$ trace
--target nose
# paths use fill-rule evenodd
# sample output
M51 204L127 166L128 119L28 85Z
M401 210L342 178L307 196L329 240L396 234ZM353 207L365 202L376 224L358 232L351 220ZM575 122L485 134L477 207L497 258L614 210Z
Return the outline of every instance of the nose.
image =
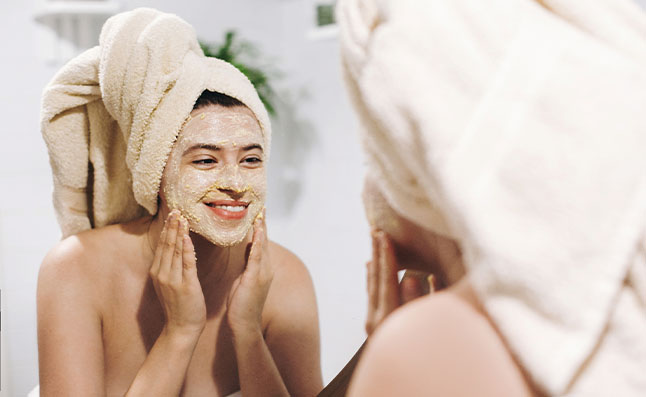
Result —
M246 187L238 166L234 165L226 165L222 170L221 179L220 183L219 190L226 193L235 199L241 198L244 194Z

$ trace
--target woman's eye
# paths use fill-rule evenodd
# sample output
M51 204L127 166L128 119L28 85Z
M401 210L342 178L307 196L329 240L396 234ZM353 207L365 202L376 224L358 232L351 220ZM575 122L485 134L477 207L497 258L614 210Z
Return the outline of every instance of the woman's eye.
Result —
M218 162L214 159L210 158L206 158L204 159L200 159L192 161L193 164L200 165L205 165L214 164Z
M258 157L253 156L251 157L247 157L243 159L243 162L247 164L258 164L262 162L262 160Z

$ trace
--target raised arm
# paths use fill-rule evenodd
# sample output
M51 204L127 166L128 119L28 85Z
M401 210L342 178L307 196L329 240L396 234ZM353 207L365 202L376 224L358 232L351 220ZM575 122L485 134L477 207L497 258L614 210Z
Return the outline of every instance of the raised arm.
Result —
M101 276L91 262L92 254L82 251L86 248L74 237L65 241L46 258L41 268L38 290L38 331L41 395L99 396L105 395L104 366L104 357L100 309L102 297L109 296L102 288ZM127 391L127 396L177 396L180 392L191 357L206 320L206 310L203 295L197 277L193 247L189 238L186 222L174 212L164 226L150 271L151 278L165 315L164 327Z
M315 396L322 388L319 343L318 318L312 284L304 267L293 255L285 255L285 250L268 242L264 219L258 219L254 225L254 236L246 269L232 289L228 306L228 321L233 332L238 366L241 390L245 397L260 396ZM263 333L262 316L268 318L266 328Z
M206 306L202 290L197 275L195 253L188 231L187 221L176 211L172 211L162 230L151 268L149 272L157 295L163 308L165 323L161 333L138 372L126 395L130 397L135 396L176 396L180 393L193 352L206 322Z

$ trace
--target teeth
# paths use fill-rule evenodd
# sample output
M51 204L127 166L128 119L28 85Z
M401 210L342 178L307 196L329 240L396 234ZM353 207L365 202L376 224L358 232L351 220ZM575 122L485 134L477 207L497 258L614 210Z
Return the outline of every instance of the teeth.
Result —
M243 206L235 206L219 205L215 205L215 208L220 208L228 211L235 212L240 212L242 211L247 207Z

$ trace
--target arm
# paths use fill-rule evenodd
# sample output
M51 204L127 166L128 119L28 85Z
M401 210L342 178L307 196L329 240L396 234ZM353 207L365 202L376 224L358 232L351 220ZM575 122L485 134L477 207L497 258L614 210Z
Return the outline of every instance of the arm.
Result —
M41 395L65 395L96 396L105 395L103 343L100 309L102 303L102 275L92 271L91 259L96 253L85 247L92 244L78 243L75 237L62 242L44 261L39 275L38 298L38 336ZM165 326L135 377L127 395L178 395L194 348L204 323L206 315L204 300L196 273L193 249L185 226L180 230L180 223L176 217L164 227L150 272L156 291L166 315Z
M194 249L188 234L188 226L186 220L176 211L172 211L164 225L150 271L154 287L163 309L165 317L165 325L125 396L175 396L179 395L193 352L206 322L206 305L197 274Z
M262 396L290 396L288 391L274 362L263 337L262 322L262 313L273 278L273 270L270 265L268 250L269 243L266 236L266 228L263 212L263 217L259 217L254 221L252 242L245 270L233 283L227 302L227 320L233 334L233 339L236 355L241 392L245 397Z
M371 234L372 240L372 260L366 264L367 268L368 307L366 321L366 331L369 337L379 325L383 322L385 318L402 305L407 303L434 290L433 278L429 273L420 271L406 270L400 283L397 273L400 268L396 256L392 241L383 231L373 230Z
M58 395L100 396L105 395L101 319L96 294L97 283L93 280L81 258L80 251L76 238L72 237L62 242L46 256L40 268L37 293L37 315L40 391L40 395L44 397Z
M265 335L265 339L277 366L292 396L315 396L322 390L322 379L320 363L320 342L318 316L316 300L314 290L310 276L304 264L296 257L284 248L276 246L272 253L272 258L282 269L277 272L267 304L267 312L268 322Z
M284 280L283 274L290 272L283 270L274 278L274 264L284 265L291 269L296 267L289 263L285 263L280 251L272 248L266 236L266 228L264 219L258 219L254 225L254 234L250 253L246 269L234 285L229 297L227 319L233 332L241 387L244 396L314 396L322 389L319 356L318 316L311 281L301 263L300 276L290 282ZM268 306L264 313L264 318L269 318L266 329L263 336L262 316L266 301ZM291 290L289 298L293 301L288 303L282 294ZM272 293L268 294L270 285Z

